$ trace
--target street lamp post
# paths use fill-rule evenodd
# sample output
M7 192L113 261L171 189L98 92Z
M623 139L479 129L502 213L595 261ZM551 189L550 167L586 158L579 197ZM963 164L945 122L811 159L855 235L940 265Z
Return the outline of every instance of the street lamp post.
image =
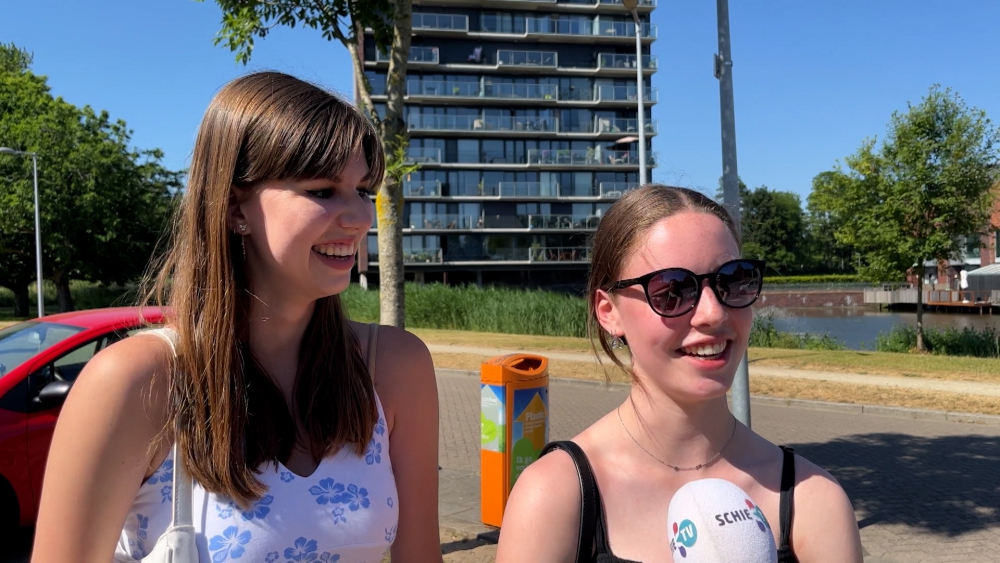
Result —
M643 84L643 72L641 42L641 22L637 10L639 0L622 0L622 3L631 14L635 24L637 83L637 97L638 101L637 112L637 125L639 141L639 186L646 182L646 153Z
M18 151L5 147L0 147L0 154L6 154L18 156L31 156L33 165L34 202L35 239L36 247L36 287L37 299L38 317L44 316L43 299L42 256L40 229L39 194L38 185L37 162L37 153L31 152Z

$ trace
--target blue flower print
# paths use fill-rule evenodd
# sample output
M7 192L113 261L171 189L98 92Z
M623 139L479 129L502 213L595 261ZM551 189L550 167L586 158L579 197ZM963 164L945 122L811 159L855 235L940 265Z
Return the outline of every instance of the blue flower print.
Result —
M215 504L219 519L228 519L232 516L234 504L232 501L226 504Z
M280 474L280 478L283 482L287 483L293 480L295 477L293 473L286 471L282 471Z
M248 510L241 513L244 520L263 519L270 511L269 505L273 502L273 496L269 495L265 495Z
M222 535L217 535L211 538L209 545L209 549L212 553L212 561L215 563L220 563L228 559L237 559L241 557L245 551L245 547L249 542L251 538L251 531L245 531L240 533L236 526L230 526L224 530Z
M339 502L347 504L351 511L356 511L362 508L368 508L370 505L370 501L367 497L368 493L366 488L359 488L353 484L347 486L347 492L340 495L336 500Z
M141 514L137 514L137 522L138 524L136 534L138 540L134 542L129 541L130 545L135 547L132 552L132 557L135 559L143 559L147 554L145 550L144 542L148 537L148 528L149 522L148 517Z
M344 502L343 500L339 500L340 496L344 494L345 486L339 483L335 483L334 478L325 478L318 483L320 484L310 487L309 492L316 497L316 502L321 505Z
M166 485L161 488L161 494L162 498L161 503L172 502L172 485Z
M284 555L286 559L297 562L302 561L314 561L317 557L316 551L318 549L316 540L308 540L304 537L299 537L295 542L293 547L289 547L284 550Z
M365 460L368 465L379 464L381 461L382 443L373 440L369 444Z
M397 525L394 525L390 528L385 528L385 540L390 543L392 543L396 536L397 529Z
M328 552L324 552L324 553L320 555L317 561L321 563L337 563L340 559L340 554L332 554Z
M388 497L387 499L387 503L388 507L392 508L394 506L394 502L392 497Z
M265 559L265 563L274 563L279 559L280 555L279 553L275 551L276 552L269 552Z
M384 435L386 430L385 420L380 416L375 427L374 432L380 436Z
M155 484L162 481L164 483L172 481L173 473L173 459L166 459L163 463L146 481L147 484Z
M345 511L343 507L336 507L332 512L333 519L335 524L342 522L346 522Z
M147 533L149 522L148 517L141 514L137 514L138 527L137 530L137 537L141 540L147 539ZM140 546L142 543L140 541Z

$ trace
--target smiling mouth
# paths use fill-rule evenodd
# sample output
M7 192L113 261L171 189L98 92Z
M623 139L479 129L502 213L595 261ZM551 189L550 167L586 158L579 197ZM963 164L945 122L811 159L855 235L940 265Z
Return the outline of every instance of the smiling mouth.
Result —
M312 247L312 251L323 256L343 259L352 257L356 254L357 248L355 244L327 244L323 245L317 245Z
M679 350L682 354L698 358L709 359L715 359L722 355L728 346L729 341L716 342L718 343L683 347Z

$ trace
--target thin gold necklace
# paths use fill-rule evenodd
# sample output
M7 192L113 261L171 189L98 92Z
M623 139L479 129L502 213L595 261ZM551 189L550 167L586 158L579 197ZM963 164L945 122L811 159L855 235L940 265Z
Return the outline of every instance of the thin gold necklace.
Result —
M626 433L639 448L656 461L672 469L676 472L687 471L694 471L708 466L717 460L729 445L734 437L737 425L734 419L733 430L725 445L711 458L707 461L691 467L683 467L672 465L661 460L646 449L637 441L625 425L620 413L620 404L617 409L617 414L622 427Z

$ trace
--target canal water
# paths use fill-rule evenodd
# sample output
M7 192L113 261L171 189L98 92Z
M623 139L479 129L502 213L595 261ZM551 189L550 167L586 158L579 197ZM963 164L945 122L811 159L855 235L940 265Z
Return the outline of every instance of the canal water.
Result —
M782 332L822 334L828 334L851 349L874 349L876 338L880 332L887 332L897 325L916 326L916 312L890 312L864 307L813 307L811 308L767 308L775 313L774 320L775 328ZM980 329L992 327L1000 331L1000 315L944 313L925 313L923 316L924 326L941 329L949 327L960 329L968 327Z

